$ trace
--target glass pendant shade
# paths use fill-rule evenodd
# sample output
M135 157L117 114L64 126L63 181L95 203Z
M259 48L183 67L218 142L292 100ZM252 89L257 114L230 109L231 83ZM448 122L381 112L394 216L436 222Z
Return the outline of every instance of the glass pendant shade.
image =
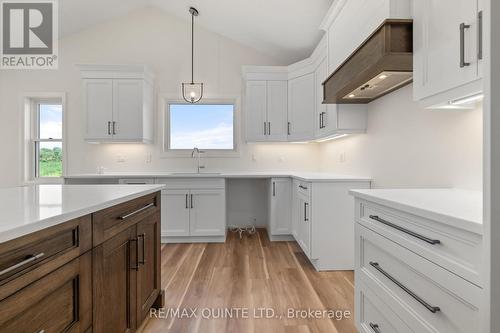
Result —
M203 95L203 83L182 83L182 95L184 100L189 103L196 103L202 99Z

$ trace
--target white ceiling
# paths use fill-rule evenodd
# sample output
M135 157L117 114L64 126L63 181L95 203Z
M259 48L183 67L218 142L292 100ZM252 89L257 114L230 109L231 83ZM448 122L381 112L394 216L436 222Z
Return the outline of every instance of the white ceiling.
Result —
M163 10L183 19L190 20L188 9L192 5L199 10L200 15L195 22L207 29L260 51L275 58L284 64L288 64L305 58L309 56L322 35L319 26L333 0L84 0L60 0L60 30L63 37L97 24L146 6L153 6Z

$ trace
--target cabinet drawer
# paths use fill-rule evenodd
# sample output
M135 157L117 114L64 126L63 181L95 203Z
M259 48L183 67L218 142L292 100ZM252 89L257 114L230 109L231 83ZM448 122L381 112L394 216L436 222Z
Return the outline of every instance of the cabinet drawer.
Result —
M14 333L37 332L53 333L66 332L85 332L91 325L91 257L90 252L65 265L52 273L13 294L0 302L0 331Z
M223 178L209 177L211 178L202 178L199 176L195 178L161 178L156 181L159 184L165 184L167 190L173 189L171 190L179 189L183 190L188 189L225 189L225 179Z
M298 181L296 187L297 185L297 189L298 193L307 197L310 198L311 194L311 192L312 184L308 182Z
M477 331L480 323L479 307L482 292L480 288L423 258L378 234L360 225L356 225L356 244L358 251L358 256L356 266L356 273L363 282L376 293L413 329L418 332L449 332L464 333Z
M358 221L365 226L441 266L481 287L480 268L482 249L482 236L477 234L453 227L370 202L359 200L357 206L356 213Z
M356 324L359 331L365 333L386 333L417 332L412 330L392 311L367 287L362 282L358 281L356 284Z
M152 194L135 199L100 211L93 214L93 242L94 246L98 245L139 222L146 217L159 211L160 203L160 192Z
M91 219L89 215L40 231L2 244L0 244L0 286L5 286L17 279L14 284L19 288L31 282L77 257L87 251L91 249ZM4 295L0 291L0 300ZM12 287L2 288L3 291Z

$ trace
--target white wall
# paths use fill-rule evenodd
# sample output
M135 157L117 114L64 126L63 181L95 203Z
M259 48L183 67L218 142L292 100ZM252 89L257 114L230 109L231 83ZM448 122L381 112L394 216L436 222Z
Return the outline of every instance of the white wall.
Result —
M173 171L194 167L194 160L180 158L160 159L161 145L161 124L157 122L156 142L152 145L126 144L91 145L83 141L85 119L81 107L82 103L80 74L75 64L89 63L98 64L148 64L156 73L157 89L161 94L180 96L180 83L190 79L190 21L178 19L157 9L147 8L63 39L60 43L60 66L58 71L0 71L0 134L3 152L0 156L0 186L15 185L22 181L20 130L20 95L27 92L63 91L67 93L67 153L68 157L67 174L94 173L99 165L110 171ZM241 65L281 65L274 60L254 50L201 28L197 26L196 40L195 79L205 82L207 97L228 96L240 97L241 93ZM291 145L269 145L242 145L240 158L216 158L207 160L207 170L278 170L287 169L312 170L317 167L317 146ZM152 163L146 163L147 154L152 154ZM117 162L118 155L123 155L125 162Z
M184 171L188 168L194 168L194 161L186 158L161 158L161 124L157 122L156 142L152 145L132 144L91 145L83 141L85 119L81 107L81 82L76 64L86 63L107 64L145 63L152 67L157 77L157 89L161 94L180 96L180 83L190 78L190 25L188 20L182 20L152 8L141 10L63 39L60 44L60 69L56 71L0 71L0 136L3 152L0 156L0 186L15 185L22 181L19 95L32 91L67 91L68 143L67 174L94 173L99 165L105 167L107 172L125 172ZM318 170L373 177L375 186L401 187L406 186L452 186L481 189L482 166L481 159L482 113L480 109L472 111L424 110L412 101L412 88L408 86L370 104L368 115L368 133L321 144L269 144L241 145L241 157L206 159L207 171L242 170L296 170L311 171ZM280 65L276 61L240 44L197 27L195 76L206 84L207 97L241 96L241 65ZM346 163L339 163L339 155L345 151ZM118 155L122 155L126 162L117 162ZM146 163L148 154L152 154L152 163Z
M371 176L374 180L374 187L457 187L478 190L482 190L482 111L480 107L475 110L428 110L420 108L417 103L412 102L412 86L410 85L369 104L368 115L368 129L367 134L352 136L321 144L320 153L321 170L350 174ZM341 154L345 154L345 162L340 162Z

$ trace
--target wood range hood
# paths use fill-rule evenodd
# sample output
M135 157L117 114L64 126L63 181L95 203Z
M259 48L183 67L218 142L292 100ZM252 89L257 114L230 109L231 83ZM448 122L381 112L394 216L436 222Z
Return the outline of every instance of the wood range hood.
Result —
M389 19L383 22L354 52L338 69L329 76L323 84L324 97L323 104L366 104L412 82L413 74L413 20Z

